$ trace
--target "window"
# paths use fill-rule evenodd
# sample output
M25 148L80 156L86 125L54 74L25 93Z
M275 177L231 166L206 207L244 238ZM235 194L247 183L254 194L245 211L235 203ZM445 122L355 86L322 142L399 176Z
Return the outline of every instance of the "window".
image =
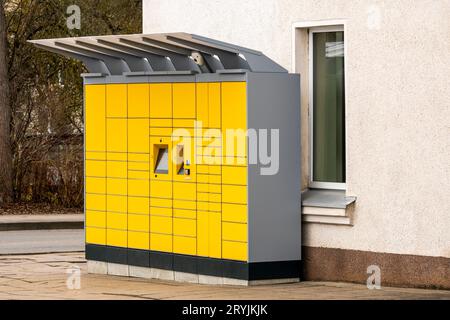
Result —
M313 28L309 29L309 50L310 90L309 96L310 102L311 171L311 179L310 188L345 189L346 176L345 167L345 61L344 31L342 27L330 26Z

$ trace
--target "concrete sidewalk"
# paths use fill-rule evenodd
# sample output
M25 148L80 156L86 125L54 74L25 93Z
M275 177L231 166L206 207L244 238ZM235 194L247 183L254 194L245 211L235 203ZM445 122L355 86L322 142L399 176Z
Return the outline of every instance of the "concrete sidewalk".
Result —
M36 230L44 230L67 229L83 229L84 225L84 214L65 214L63 215L0 215L0 231Z
M379 290L370 290L363 285L344 283L318 282L306 282L252 287L216 286L182 283L88 274L86 270L86 263L82 253L61 253L59 254L25 255L21 256L0 256L0 299L136 299L155 300L166 299L189 300L196 299L200 300L219 299L243 300L292 299L450 299L450 291L397 288L383 287ZM68 289L78 281L67 281L76 279L77 270L80 270L80 290Z

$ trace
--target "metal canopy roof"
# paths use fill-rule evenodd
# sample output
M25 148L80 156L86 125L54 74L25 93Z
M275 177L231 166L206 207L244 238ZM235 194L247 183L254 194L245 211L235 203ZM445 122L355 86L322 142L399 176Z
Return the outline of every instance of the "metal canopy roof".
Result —
M79 37L54 39L34 40L29 41L39 48L82 61L90 73L98 73L104 75L120 75L134 73L145 74L159 72L187 71L193 73L213 73L228 70L242 69L254 72L284 72L288 71L260 52L200 36L186 33L166 33L162 34L146 34Z

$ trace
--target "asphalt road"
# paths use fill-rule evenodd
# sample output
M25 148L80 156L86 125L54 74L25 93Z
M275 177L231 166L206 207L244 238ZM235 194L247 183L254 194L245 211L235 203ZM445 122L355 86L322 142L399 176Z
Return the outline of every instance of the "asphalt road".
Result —
M0 255L11 254L49 253L84 251L84 230L30 230L28 231L4 231L0 232Z

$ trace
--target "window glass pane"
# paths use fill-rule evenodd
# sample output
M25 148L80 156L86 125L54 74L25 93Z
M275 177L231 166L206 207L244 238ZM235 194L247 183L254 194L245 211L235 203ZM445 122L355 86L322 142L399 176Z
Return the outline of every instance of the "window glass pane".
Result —
M321 33L313 33L313 181L322 182L328 182L345 183L345 99L344 76L344 32L323 32Z

